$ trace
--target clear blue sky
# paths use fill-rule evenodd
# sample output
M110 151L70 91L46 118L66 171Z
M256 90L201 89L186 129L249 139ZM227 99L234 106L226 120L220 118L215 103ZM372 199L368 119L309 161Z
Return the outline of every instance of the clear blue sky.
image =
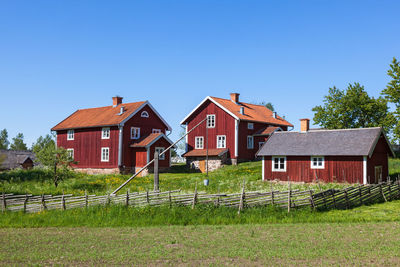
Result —
M206 96L228 97L229 92L239 92L242 100L247 102L262 101L272 102L279 114L283 115L298 128L298 118L313 117L311 108L321 103L329 88L335 85L341 89L351 82L361 82L370 95L377 96L389 80L386 72L393 57L400 58L400 1L139 1L15 1L0 2L0 129L7 128L11 139L19 132L23 133L29 146L41 135L49 134L50 128L77 109L110 105L112 95L122 95L125 102L149 100L174 129L172 139L176 139L180 131L179 121Z

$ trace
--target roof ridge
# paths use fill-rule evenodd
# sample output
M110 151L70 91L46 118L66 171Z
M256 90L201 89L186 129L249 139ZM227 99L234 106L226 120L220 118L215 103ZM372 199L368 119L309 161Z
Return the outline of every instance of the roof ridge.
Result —
M89 110L97 109L106 108L114 107L113 105L107 105L109 106L94 107L88 108L78 109L78 111ZM119 106L134 104L143 103L147 102L147 100L143 101L132 102L126 103L122 103L116 106L115 105L115 108Z

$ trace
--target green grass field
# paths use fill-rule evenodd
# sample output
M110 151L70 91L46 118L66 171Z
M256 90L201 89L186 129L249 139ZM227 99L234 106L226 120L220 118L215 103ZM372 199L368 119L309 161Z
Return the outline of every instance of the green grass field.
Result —
M170 173L160 173L160 189L164 191L180 189L184 192L193 192L196 184L199 191L212 193L221 192L240 192L242 185L244 179L246 182L246 191L265 190L287 190L287 183L265 182L261 181L261 162L248 162L242 163L237 166L226 166L209 174L209 186L203 186L203 180L207 178L205 174L194 172L189 172L184 165L173 166ZM83 195L86 189L89 194L103 195L111 192L131 176L129 175L90 175L75 173L73 177L61 182L61 183L56 189L50 179L50 174L40 169L31 171L13 171L0 173L0 192L4 192L18 194L30 193L35 195L44 194L51 194L56 195L64 193L66 194ZM120 193L124 193L128 189L132 192L151 190L153 189L153 174L145 177L138 177L132 180ZM315 190L319 187L314 184L296 184L291 188L296 189L308 189L309 186ZM322 189L333 188L341 188L350 185L346 184L327 184L321 183Z
M399 250L400 246L400 224L396 222L384 222L386 223L308 224L235 225L213 226L206 225L196 226L176 226L124 228L34 228L0 229L0 265L71 265L75 266L100 265L116 265L209 266L227 265L232 266L305 266L326 265L343 266L398 266L400 262Z
M316 213L308 208L293 210L289 213L283 209L271 207L258 207L246 209L238 216L236 209L198 205L193 211L190 207L153 207L141 208L118 206L100 206L81 209L44 211L32 214L6 212L0 214L0 266L37 265L113 265L218 266L222 265L235 266L312 266L316 265L391 266L400 265L400 200L346 210L334 210ZM198 173L185 173L183 166L176 166L171 173L160 174L161 190L180 188L184 191L192 192L197 182L200 191L213 192L235 192L240 190L242 181L246 178L246 190L287 189L287 184L261 181L261 162L252 162L223 168L210 174L210 186L206 187L201 184L206 175ZM0 191L16 193L49 194L71 193L80 195L86 190L91 193L100 194L109 193L128 177L120 175L86 175L78 174L62 183L57 189L40 173L25 173L21 172L0 173ZM130 191L142 191L152 188L152 176L135 179L129 186ZM400 173L400 160L390 160L391 176ZM347 184L322 184L322 188L343 187ZM306 189L309 185L297 184L292 187ZM318 190L317 185L311 185L314 190Z

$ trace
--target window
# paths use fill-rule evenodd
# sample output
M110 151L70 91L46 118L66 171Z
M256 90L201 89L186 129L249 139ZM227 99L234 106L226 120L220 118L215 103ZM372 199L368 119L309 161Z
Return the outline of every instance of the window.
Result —
M314 169L324 169L324 157L320 156L316 156L318 157L311 157L311 168Z
M131 139L139 139L140 137L140 128L138 127L131 127Z
M68 156L72 158L73 160L74 158L74 149L70 148L67 149Z
M110 137L110 128L108 127L104 127L106 128L102 128L102 139L109 139Z
M218 135L217 138L217 148L226 148L226 136L224 135Z
M161 130L159 129L152 129L152 133L161 133Z
M285 172L286 170L286 157L272 157L272 171L279 172Z
M143 111L141 114L141 117L148 118L149 118L149 115L147 111Z
M68 130L67 133L67 140L74 140L74 130Z
M155 147L155 152L158 152L159 155L164 151L164 147ZM165 152L163 155L159 156L159 161L160 160L164 160L165 158Z
M254 147L254 140L253 136L247 136L247 148L249 149L253 149Z
M248 125L248 129L254 129L254 123L248 123L247 127Z
M204 137L202 136L197 136L199 137L195 137L195 149L203 149L204 147Z
M104 162L108 162L109 160L109 149L108 147L105 147L101 148L101 161Z
M215 128L215 115L207 115L207 128Z

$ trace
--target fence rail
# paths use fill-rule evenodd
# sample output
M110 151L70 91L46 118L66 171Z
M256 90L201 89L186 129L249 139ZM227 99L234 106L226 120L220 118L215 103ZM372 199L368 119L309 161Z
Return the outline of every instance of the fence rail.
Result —
M331 189L324 191L315 193L311 190L300 191L300 190L291 190L290 183L287 191L274 191L264 192L260 191L246 192L244 184L241 193L227 193L209 194L202 192L197 192L197 187L194 193L184 194L179 190L160 192L137 192L118 195L94 195L74 196L71 194L59 195L55 196L49 195L45 195L35 196L30 194L22 195L7 194L3 193L0 197L2 211L21 211L29 213L37 212L45 210L81 208L98 205L121 204L129 206L137 206L184 205L194 207L199 204L209 204L218 206L233 207L237 208L239 213L245 208L260 205L272 205L290 210L294 208L305 207L310 207L317 210L340 209L347 209L366 204L370 204L380 202L400 199L400 183L398 181L394 183L389 182L380 184L353 186L341 190Z

